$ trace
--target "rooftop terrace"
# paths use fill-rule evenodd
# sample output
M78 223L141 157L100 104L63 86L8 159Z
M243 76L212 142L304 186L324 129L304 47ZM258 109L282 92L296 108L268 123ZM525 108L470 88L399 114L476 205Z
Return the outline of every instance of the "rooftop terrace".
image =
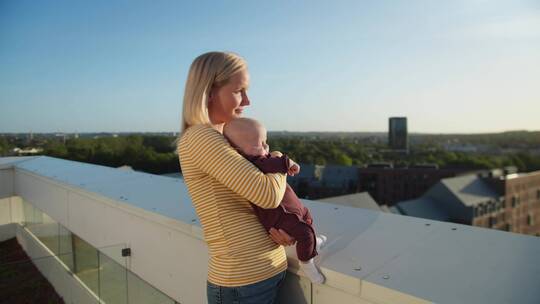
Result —
M404 216L394 214L315 201L302 200L314 216L317 231L328 236L329 243L320 256L321 269L327 279L324 285L311 284L298 272L294 247L287 248L291 274L280 296L291 303L540 303L540 262L540 238L500 231ZM131 248L132 255L128 257L127 268L179 303L204 303L207 254L200 225L183 181L179 179L82 163L43 156L23 158L0 158L0 224L24 222L24 218L18 210L17 201L27 201L96 248L122 243Z

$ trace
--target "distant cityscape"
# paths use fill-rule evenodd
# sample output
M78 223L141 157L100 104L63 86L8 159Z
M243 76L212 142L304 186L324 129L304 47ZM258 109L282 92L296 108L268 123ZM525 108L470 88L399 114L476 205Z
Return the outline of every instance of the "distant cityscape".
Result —
M302 165L300 174L287 180L301 198L324 201L403 215L464 224L540 236L540 132L517 131L489 134L422 134L408 133L407 117L389 117L388 132L269 132L269 142L273 148L286 153ZM125 170L135 170L181 178L175 147L176 132L132 132L58 133L0 133L0 156L46 155L105 165Z

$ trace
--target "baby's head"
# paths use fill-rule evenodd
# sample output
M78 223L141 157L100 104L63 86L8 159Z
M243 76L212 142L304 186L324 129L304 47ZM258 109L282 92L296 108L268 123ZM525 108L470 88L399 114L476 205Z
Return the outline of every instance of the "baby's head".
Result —
M250 156L266 156L269 152L269 146L266 144L267 134L266 130L263 125L254 119L246 118L236 118L224 125L223 132L224 136L238 149L244 154Z

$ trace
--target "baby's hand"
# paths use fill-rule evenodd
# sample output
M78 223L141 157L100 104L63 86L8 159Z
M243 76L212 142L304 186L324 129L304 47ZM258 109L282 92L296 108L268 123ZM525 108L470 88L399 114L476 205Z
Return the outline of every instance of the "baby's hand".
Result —
M297 163L290 159L289 160L289 166L287 174L291 176L297 175L300 171L300 167Z
M270 152L270 155L273 157L282 157L283 155L281 152L277 151L274 151Z

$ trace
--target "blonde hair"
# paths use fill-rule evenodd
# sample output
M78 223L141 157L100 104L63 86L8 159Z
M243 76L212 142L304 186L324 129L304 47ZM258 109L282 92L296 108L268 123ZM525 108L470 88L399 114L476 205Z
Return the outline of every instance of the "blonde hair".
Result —
M226 84L231 77L238 72L247 69L247 64L245 60L237 54L229 52L208 52L197 57L191 65L186 82L183 101L182 126L180 136L185 130L191 126L199 124L209 124L210 120L208 110L208 98L212 88L218 88Z

